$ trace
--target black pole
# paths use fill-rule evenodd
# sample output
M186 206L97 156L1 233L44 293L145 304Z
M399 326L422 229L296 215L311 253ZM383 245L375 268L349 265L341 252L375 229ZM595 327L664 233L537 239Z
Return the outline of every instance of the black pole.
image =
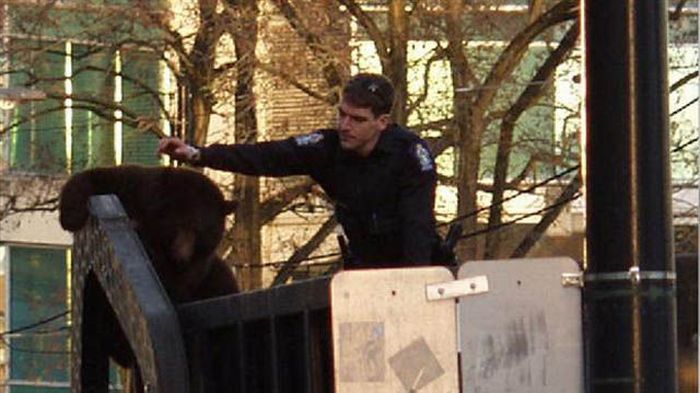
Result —
M584 294L584 335L586 342L585 372L588 392L677 393L675 308L675 274L671 220L667 72L666 50L667 4L662 0L582 0L585 44L586 90L586 158L587 248Z

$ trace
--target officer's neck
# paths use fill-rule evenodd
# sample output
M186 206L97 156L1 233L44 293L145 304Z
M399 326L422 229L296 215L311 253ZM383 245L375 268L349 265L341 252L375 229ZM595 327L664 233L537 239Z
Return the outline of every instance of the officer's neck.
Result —
M371 143L369 142L356 150L352 152L362 158L366 158L370 156L375 149L377 145L379 138L377 138Z

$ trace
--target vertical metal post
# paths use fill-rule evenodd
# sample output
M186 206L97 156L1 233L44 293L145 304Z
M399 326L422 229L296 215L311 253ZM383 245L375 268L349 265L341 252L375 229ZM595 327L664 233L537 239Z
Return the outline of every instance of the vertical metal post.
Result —
M666 36L667 4L662 0L617 0L611 1L583 0L582 17L585 43L586 91L586 155L587 251L584 298L584 332L586 343L586 379L588 392L677 392L675 310L675 277L670 200L670 184Z
M313 392L314 382L313 378L314 374L312 369L313 365L312 351L312 347L311 316L309 308L302 311L302 346L304 377L305 393L309 393Z
M247 348L246 347L245 325L242 321L236 322L236 343L235 348L237 348L237 354L234 355L238 357L238 370L235 374L238 378L238 392L246 392L247 386L246 387L247 368L248 366L246 352Z
M282 365L279 364L277 332L277 324L275 316L271 315L268 319L268 327L269 331L268 342L270 354L269 352L269 364L267 365L270 379L270 393L278 393L280 388L279 383L279 372L278 368Z

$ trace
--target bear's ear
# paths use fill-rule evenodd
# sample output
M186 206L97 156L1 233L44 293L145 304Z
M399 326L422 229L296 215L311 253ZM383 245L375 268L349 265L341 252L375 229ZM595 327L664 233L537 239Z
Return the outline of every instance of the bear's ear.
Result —
M223 206L225 215L227 215L232 213L237 209L238 205L238 201L234 200L228 201L230 200L224 200Z

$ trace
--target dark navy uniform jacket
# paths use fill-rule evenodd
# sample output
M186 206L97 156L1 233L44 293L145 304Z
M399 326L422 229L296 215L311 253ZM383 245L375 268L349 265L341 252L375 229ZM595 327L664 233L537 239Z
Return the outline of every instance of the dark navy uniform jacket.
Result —
M198 165L250 175L267 176L310 175L335 203L337 217L348 239L351 258L345 261L345 268L386 267L431 264L431 255L440 240L436 232L433 209L437 176L433 159L426 145L419 137L397 125L392 125L383 131L377 144L369 156L363 157L341 149L337 130L327 129L283 140L252 144L212 145L202 149Z

